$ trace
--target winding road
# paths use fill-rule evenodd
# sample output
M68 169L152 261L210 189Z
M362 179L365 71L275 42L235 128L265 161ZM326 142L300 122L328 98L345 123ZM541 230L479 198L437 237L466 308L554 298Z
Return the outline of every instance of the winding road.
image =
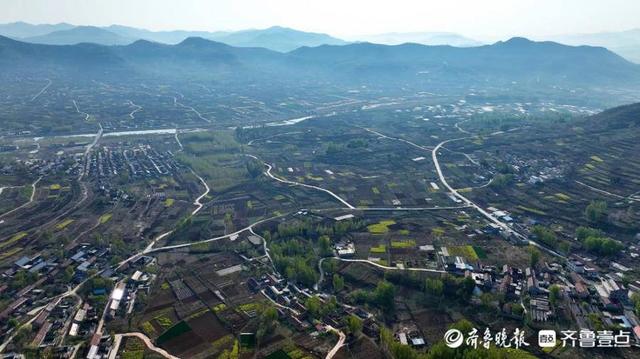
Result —
M134 337L139 339L144 342L148 349L160 355L165 358L172 359L181 359L172 355L163 349L155 346L150 339L145 335L141 333L137 332L130 332L128 333L115 334L114 339L114 343L107 359L115 359L117 355L120 345L122 338L127 337Z
M524 235L518 232L466 197L461 194L448 183L442 171L438 158L438 152L442 149L444 145L457 141L466 140L474 136L466 136L464 137L456 138L445 140L439 143L431 150L432 158L439 180L442 184L452 195L460 200L468 206L473 208L491 222L497 225L506 233L528 243L554 256L561 258L567 257L542 245L534 241L530 240ZM365 130L387 139L400 141L427 151L427 147L419 145L410 141L403 139L388 136L373 130L362 128ZM507 131L496 131L486 136L494 136L518 130L521 128L514 128ZM469 133L461 128L456 123L456 128L462 132Z
M198 111L194 108L195 107L185 105L178 101L177 97L173 96L174 101L174 105L177 106L184 108L190 111L195 113L200 119L208 123L209 123L213 122L211 120L205 117ZM183 98L182 94L180 94Z
M40 176L36 181L31 184L32 190L29 201L9 211L2 214L0 214L0 219L23 208L29 205L34 202L36 193L37 185L41 180L44 177ZM3 189L8 187L4 187ZM0 189L0 193L2 192Z
M129 114L130 119L133 120L135 119L135 113L142 111L143 107L134 103L130 100L128 100L127 103L128 104L133 107L135 107L135 109L131 112Z
M267 167L267 171L263 173L270 178L279 182L291 185L304 187L316 190L321 191L328 194L343 204L350 209L357 209L355 207L339 196L333 192L329 190L325 189L321 187L310 185L288 180L280 178L276 176L271 173L273 166L261 160L257 157L253 155L246 154L246 156L250 157L262 162Z
M210 190L210 189L206 182L202 177L198 175L192 170L191 171L199 180L205 188L205 192L198 197L196 199L193 203L197 208L192 211L191 216L196 215L203 207L203 203L202 205L201 200L209 194Z
M412 267L402 268L386 266L369 260L361 259L351 259L336 256L332 257L325 257L320 259L318 263L318 268L320 272L320 276L318 282L314 286L314 290L319 290L319 288L324 279L324 271L322 267L322 263L327 259L334 259L339 261L348 262L363 263L367 264L386 270L412 271L417 272L423 272L443 274L447 273L446 271L434 269L417 267L417 268Z
M344 346L346 339L346 335L341 331L329 325L327 325L327 330L330 331L334 332L339 335L339 339L335 346L328 352L325 358L325 359L329 359L333 358L338 351Z

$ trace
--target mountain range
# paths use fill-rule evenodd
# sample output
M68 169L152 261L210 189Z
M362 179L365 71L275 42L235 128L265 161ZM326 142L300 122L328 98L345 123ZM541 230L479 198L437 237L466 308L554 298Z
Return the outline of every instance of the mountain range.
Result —
M62 45L69 45L83 43L93 43L103 45L124 45L132 43L138 40L145 40L168 44L176 44L190 37L199 37L220 42L237 47L262 47L281 52L287 52L303 46L317 46L325 44L334 45L342 45L348 42L325 34L300 31L276 26L259 30L247 30L231 32L220 31L216 32L194 31L153 31L118 25L113 25L106 27L84 26L75 26L67 24L49 25L33 25L20 22L18 23L0 25L0 35L27 42L43 44Z
M125 45L134 42L136 38L128 38L115 33L98 27L88 26L79 26L76 27L54 31L50 33L22 38L21 40L26 42L42 44L59 45L72 45L80 43L92 43L104 45Z
M0 36L0 74L49 72L71 76L96 76L103 73L112 76L167 78L183 79L187 76L203 78L293 81L303 80L326 81L350 85L403 86L442 88L449 86L504 86L516 83L534 86L569 86L574 88L584 86L625 86L640 87L640 65L633 64L605 48L584 46L574 47L551 42L536 42L521 38L476 47L428 46L416 44L406 44L393 46L367 43L302 47L287 53L283 53L262 48L236 47L197 37L191 37L175 45L162 44L145 40L139 40L127 45L108 46L84 43L75 45L47 45L27 43Z
M393 45L398 45L406 43L413 43L427 45L448 45L458 47L469 47L482 45L483 43L455 33L447 32L417 32L399 33L395 32L393 33L388 33L362 36L352 39L355 41L363 41L380 44Z
M345 45L351 43L367 42L388 45L398 45L408 43L437 46L438 45L448 45L456 47L477 47L484 43L452 32L424 32L390 33L356 36L345 39L340 39L326 34L300 31L288 28L276 26L268 28L237 31L187 31L183 30L165 31L154 31L119 25L113 25L104 27L88 26L75 26L68 23L35 25L22 22L7 24L0 24L0 35L22 41L42 44L69 45L81 43L93 43L103 45L123 45L130 44L138 40L144 40L175 45L191 37L198 37L219 42L238 47L261 47L280 52L288 52L304 46L313 47L323 45ZM619 54L632 62L640 63L640 28L628 31L585 34L574 34L540 37L533 37L538 41L551 41L574 46L586 45L604 47Z
M73 29L75 26L67 23L51 24L40 24L36 25L23 22L13 22L15 23L0 24L0 35L12 38L18 38L16 39L45 35L57 31Z
M22 22L0 25L0 35L23 41L35 43L65 45L87 42L105 45L118 45L129 44L137 40L146 40L168 44L176 44L190 37L199 37L220 42L237 47L262 47L281 52L287 52L303 46L338 45L360 42L367 42L391 45L396 45L406 43L414 43L426 45L449 45L459 47L480 46L482 43L455 33L445 32L427 32L391 33L354 37L347 41L326 34L300 31L288 28L276 26L261 30L223 31L212 32L200 31L154 31L119 25L113 25L105 27L85 26L74 26L69 24L45 25L33 25Z
M632 30L617 32L608 32L585 34L577 34L561 35L546 37L550 40L569 45L581 45L585 44L595 46L600 46L605 47L636 63L640 63L640 29L632 29Z

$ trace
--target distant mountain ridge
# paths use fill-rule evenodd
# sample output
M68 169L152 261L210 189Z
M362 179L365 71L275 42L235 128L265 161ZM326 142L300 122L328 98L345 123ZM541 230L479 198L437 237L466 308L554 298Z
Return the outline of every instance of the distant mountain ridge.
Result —
M122 45L134 42L136 39L132 38L128 38L98 27L88 26L80 26L69 29L59 30L47 34L36 36L23 38L22 40L27 42L43 44L60 45L72 45L82 43L93 43L103 45Z
M68 30L77 26L65 23L55 24L47 24L35 25L23 22L14 22L16 23L0 24L0 35L12 38L20 39L22 38L46 35L55 31Z
M190 37L199 37L220 42L239 47L262 47L276 51L287 52L302 46L317 46L325 44L338 45L346 44L348 42L325 34L299 31L294 29L275 26L266 29L246 30L231 32L181 31L153 31L118 25L112 25L107 27L85 26L75 26L67 24L51 25L33 25L25 23L0 24L0 35L27 42L57 45L69 45L81 43L93 43L103 45L122 45L131 43L137 40L145 40L169 44L177 44Z
M277 51L284 52L288 52L300 47L305 46L313 47L323 45L342 45L347 44L347 42L322 33L305 32L283 27L276 26L261 30L249 30L227 33L220 33L209 36L210 39L231 45L241 47L263 47Z
M482 45L483 43L463 36L455 33L447 32L413 32L409 33L390 33L362 36L356 40L388 45L397 45L405 43L414 43L433 46L442 45L448 45L458 47L469 47Z
M573 47L551 42L534 42L520 37L489 45L465 48L408 44L391 46L365 43L303 47L286 54L262 48L236 47L193 36L173 46L142 40L123 46L106 46L87 44L61 46L32 44L0 37L0 73L54 70L75 75L97 71L101 73L126 73L130 76L150 76L165 78L187 76L239 79L284 80L311 79L353 85L363 85L429 88L484 85L501 86L517 83L543 87L554 86L576 87L589 86L633 86L640 89L640 65L633 64L604 48L587 46Z
M77 26L65 23L34 25L22 22L7 24L0 24L0 35L23 41L46 44L64 45L75 44L84 42L105 45L122 45L131 43L137 40L145 40L168 44L177 44L190 37L200 37L238 47L261 47L280 52L289 52L301 47L315 47L323 45L346 45L351 43L366 42L387 45L396 45L411 43L433 46L447 45L457 47L478 47L485 43L455 33L447 32L426 32L388 33L350 37L345 40L321 33L308 32L277 26L264 29L256 29L236 31L189 31L183 30L155 31L119 25L112 25L104 27L88 26ZM540 37L536 37L536 41L552 41L573 46L587 45L604 47L635 63L640 63L640 28L626 31L585 34L574 34Z
M573 34L552 36L546 37L550 40L569 45L582 45L601 46L609 49L636 63L640 63L640 29L626 30L628 31L595 33L587 34Z
M534 42L524 38L513 38L507 41L477 47L459 48L448 46L427 46L415 44L408 44L389 46L366 43L356 44L339 47L326 45L314 48L300 48L290 53L297 58L311 62L322 63L338 72L345 71L362 76L384 76L389 70L391 76L409 78L421 74L426 77L437 78L443 77L479 80L488 79L512 81L571 83L575 84L637 81L640 66L633 64L604 48L583 46L573 47L551 42Z

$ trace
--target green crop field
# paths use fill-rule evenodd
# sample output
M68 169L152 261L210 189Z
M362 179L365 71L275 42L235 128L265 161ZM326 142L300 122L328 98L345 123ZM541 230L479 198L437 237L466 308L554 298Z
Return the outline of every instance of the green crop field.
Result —
M385 220L378 223L367 226L368 231L373 234L383 234L388 233L389 229L388 227L396 223L395 221L391 220Z

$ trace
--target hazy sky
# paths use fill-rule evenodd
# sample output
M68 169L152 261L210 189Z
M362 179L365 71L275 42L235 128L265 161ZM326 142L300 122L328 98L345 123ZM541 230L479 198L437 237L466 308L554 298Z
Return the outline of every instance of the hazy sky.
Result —
M50 23L67 22L79 25L101 25L119 24L158 30L186 29L191 30L235 30L249 28L262 28L278 25L309 31L325 32L344 37L356 35L390 32L433 31L450 31L481 39L498 39L516 35L539 36L558 34L626 30L640 26L640 1L636 0L395 0L391 1L369 0L156 0L0 0L0 23L19 21L34 23Z

